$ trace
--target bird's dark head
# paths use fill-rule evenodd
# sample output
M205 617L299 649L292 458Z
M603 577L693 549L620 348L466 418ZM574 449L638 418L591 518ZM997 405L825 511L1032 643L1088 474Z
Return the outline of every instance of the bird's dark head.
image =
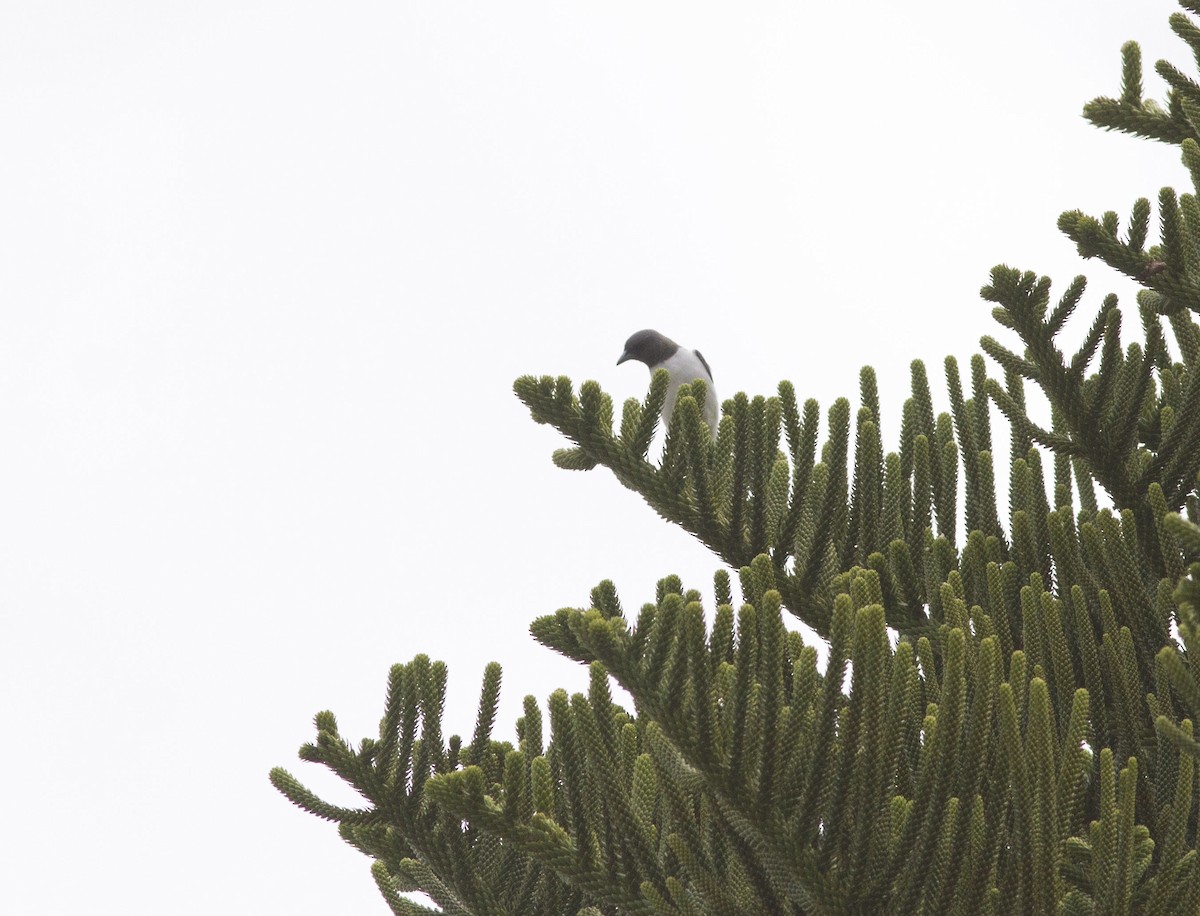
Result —
M633 334L627 341L623 352L618 360L617 365L629 360L638 360L652 368L662 363L673 355L680 346L654 329L644 329Z

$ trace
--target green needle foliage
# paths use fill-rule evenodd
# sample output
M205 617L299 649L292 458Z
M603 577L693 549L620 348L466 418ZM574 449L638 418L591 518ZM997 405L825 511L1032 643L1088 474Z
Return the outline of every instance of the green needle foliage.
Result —
M476 729L469 743L440 733L447 671L423 656L392 669L378 737L350 744L326 711L300 757L329 767L365 799L358 809L327 804L281 768L270 778L292 802L338 825L341 836L373 859L372 875L394 914L435 912L405 895L420 890L449 914L1200 913L1200 580L1200 83L1163 62L1156 69L1170 87L1165 106L1143 100L1140 51L1124 46L1121 96L1087 105L1093 123L1178 145L1194 187L1158 193L1158 243L1147 247L1153 206L1139 199L1123 233L1116 215L1063 214L1059 223L1081 252L1139 280L1136 341L1121 344L1125 311L1114 296L1103 298L1078 349L1064 350L1059 335L1085 299L1082 276L1054 298L1049 279L1000 265L982 291L1005 338L986 337L964 373L952 357L943 366L949 411L935 411L927 369L914 362L896 449L884 452L875 374L864 368L857 411L843 398L824 412L783 382L774 396L726 400L715 442L702 424L703 385L682 389L658 459L650 455L668 378L656 373L645 401L627 400L615 428L613 402L596 383L523 376L514 387L536 421L553 425L570 442L553 460L571 471L606 467L664 518L692 533L738 575L716 573L711 604L670 576L634 616L626 614L611 583L600 583L583 609L564 609L531 624L537 641L590 667L588 694L552 693L544 710L529 696L513 744L492 737L501 673L493 663L485 673ZM997 489L992 407L1009 420L1007 506ZM827 642L827 661L785 624L786 614L806 623ZM1170 24L1200 60L1200 28L1178 13ZM1049 403L1049 422L1033 419L1025 396L1030 385ZM633 710L613 701L612 681L633 696Z

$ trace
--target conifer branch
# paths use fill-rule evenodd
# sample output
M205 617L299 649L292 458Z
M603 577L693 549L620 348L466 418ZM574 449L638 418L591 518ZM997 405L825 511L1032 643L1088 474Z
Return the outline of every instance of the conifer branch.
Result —
M1141 51L1132 42L1123 47L1120 98L1095 100L1085 111L1096 124L1178 144L1194 189L1157 195L1158 240L1150 240L1150 199L1135 201L1123 232L1117 213L1064 213L1059 224L1081 250L1138 280L1142 339L1122 344L1122 306L1106 295L1074 354L1063 352L1058 339L1083 302L1086 282L1078 276L1052 304L1049 279L998 266L983 294L1017 347L986 336L980 346L1003 370L991 379L983 355L972 356L968 380L946 359L947 412L939 412L923 363L914 362L899 424L885 422L873 370L862 370L858 406L835 401L821 441L819 406L783 382L776 397L734 395L713 439L702 422L705 385L682 386L658 456L650 457L668 383L656 373L645 399L625 401L615 430L613 402L595 383L526 375L513 386L535 421L554 425L568 442L552 459L570 471L606 467L664 517L695 535L738 575L738 602L727 569L715 575L711 610L674 575L660 580L653 599L628 617L610 581L598 583L585 605L538 618L530 630L544 645L590 667L587 693L551 693L545 716L530 696L516 725L517 746L494 737L501 668L486 668L471 741L442 735L447 669L421 655L390 670L378 735L351 745L326 711L300 757L332 771L364 799L357 809L327 802L280 768L270 780L294 804L336 824L343 839L373 859L372 876L392 913L432 912L404 896L422 890L449 914L483 914L952 912L1200 912L1200 747L1192 726L1200 712L1200 328L1200 83L1168 63L1155 68L1170 88L1165 108L1143 98ZM784 626L783 609L812 625L830 648L823 670L815 647ZM1180 13L1170 23L1200 64L1200 31ZM992 455L1011 457L1006 510L1000 508ZM1050 425L1030 418L1030 382L1050 401ZM992 441L991 403L1009 419L1009 442ZM634 698L631 711L614 699L610 677ZM1111 496L1116 511L1098 504L1096 482Z

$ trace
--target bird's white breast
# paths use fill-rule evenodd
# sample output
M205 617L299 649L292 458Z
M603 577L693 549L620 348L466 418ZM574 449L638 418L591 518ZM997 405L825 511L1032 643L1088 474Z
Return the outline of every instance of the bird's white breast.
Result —
M719 411L719 401L711 378L704 364L695 352L681 347L676 353L652 369L664 368L668 371L669 381L663 408L664 421L668 423L673 412L678 391L681 385L697 380L703 380L708 388L702 416L715 437Z

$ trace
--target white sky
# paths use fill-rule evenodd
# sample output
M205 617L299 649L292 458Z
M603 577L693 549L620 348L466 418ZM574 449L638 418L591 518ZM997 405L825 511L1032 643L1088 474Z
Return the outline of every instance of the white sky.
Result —
M1063 209L1119 210L1184 178L1174 149L1097 131L1079 116L1088 98L1118 93L1120 43L1142 41L1151 96L1164 95L1150 65L1163 55L1190 72L1190 52L1167 31L1168 0L1016 0L980 11L968 3L407 3L7 3L0 12L0 290L0 422L7 434L0 455L0 690L5 721L0 866L5 911L18 914L384 913L363 857L268 786L268 768L283 763L319 790L344 799L323 772L294 758L316 711L330 707L353 739L375 733L389 665L423 651L451 665L446 730L470 733L483 665L498 659L506 672L496 736L511 737L523 695L584 687L585 671L533 643L526 630L534 617L583 602L597 580L613 577L629 610L652 598L655 579L673 571L707 592L718 561L601 472L571 475L550 465L558 435L531 422L509 387L525 371L598 379L617 399L646 393L645 369L613 365L629 332L651 326L705 352L721 395L771 393L782 377L826 408L837 395L856 396L859 366L875 365L885 394L884 442L894 447L911 358L925 357L941 405L943 355L970 356L982 334L1000 332L976 293L998 261L1051 274L1060 288L1080 271L1092 277L1085 322L1104 293L1132 289L1099 262L1084 264L1054 226Z

